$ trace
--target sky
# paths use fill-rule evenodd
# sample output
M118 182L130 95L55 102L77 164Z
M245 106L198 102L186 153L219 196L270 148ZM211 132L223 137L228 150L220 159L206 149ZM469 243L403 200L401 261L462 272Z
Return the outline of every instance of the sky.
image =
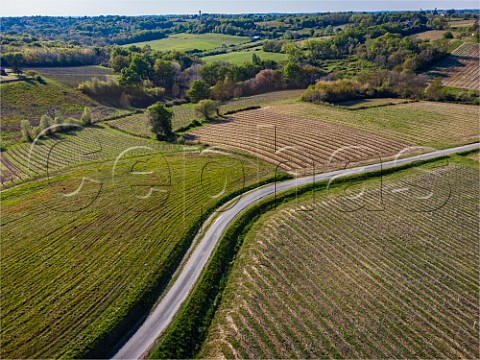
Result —
M407 1L389 0L385 1L371 0L364 1L360 0L303 0L299 1L285 0L211 0L207 1L163 0L0 0L0 16L7 16L46 15L58 16L131 15L178 14L189 14L198 13L199 9L204 13L229 13L233 14L244 13L296 13L311 12L356 11L401 10L437 9L478 9L480 5L480 0L475 1L465 0L435 1Z

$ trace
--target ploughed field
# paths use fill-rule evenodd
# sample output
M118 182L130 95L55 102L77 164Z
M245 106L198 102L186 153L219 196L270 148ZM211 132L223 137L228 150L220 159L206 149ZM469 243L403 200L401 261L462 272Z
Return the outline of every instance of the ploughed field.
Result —
M479 284L478 209L479 183L478 164L459 165L442 163L423 167L423 171L408 170L385 178L381 195L379 179L374 179L354 187L316 190L314 198L309 194L264 215L246 236L199 357L206 358L477 358L479 353Z
M152 151L147 155L140 149L117 161L97 162L47 180L25 183L1 193L2 208L1 225L2 229L1 248L2 299L0 353L2 358L83 358L101 336L112 330L155 284L165 282L178 265L182 251L189 243L186 235L194 224L202 220L206 211L224 196L272 175L275 168L254 159L205 151L192 150L174 154L169 154Z
M442 78L442 84L453 87L480 90L480 68L479 64L480 52L479 53L480 44L476 43L465 43L453 51L451 55L439 62L429 73L430 75Z
M336 168L350 162L380 159L381 157L394 155L406 147L405 143L384 138L364 131L322 121L274 113L267 110L262 109L239 113L226 120L219 120L212 125L203 127L184 137L189 140L198 140L205 144L211 145L237 148L274 164L283 169L291 171L300 170L324 170Z

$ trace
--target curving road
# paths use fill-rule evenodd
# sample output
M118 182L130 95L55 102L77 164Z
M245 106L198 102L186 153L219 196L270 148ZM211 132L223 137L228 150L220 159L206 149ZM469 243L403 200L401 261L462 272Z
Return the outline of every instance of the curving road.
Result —
M141 326L115 355L113 359L138 359L145 355L153 346L155 342L171 321L195 284L209 259L217 243L227 228L242 211L264 198L272 194L315 182L327 181L333 179L372 172L410 164L416 161L428 160L476 149L480 149L480 144L476 143L464 146L437 151L412 157L375 164L316 175L264 186L251 191L238 197L228 209L220 214L210 226L184 266L176 280L158 305Z

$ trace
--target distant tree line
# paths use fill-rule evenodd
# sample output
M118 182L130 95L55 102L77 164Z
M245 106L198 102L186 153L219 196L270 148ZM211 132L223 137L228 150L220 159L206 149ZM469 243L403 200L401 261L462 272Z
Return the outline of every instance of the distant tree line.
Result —
M8 52L0 54L0 61L2 62L2 66L11 67L61 67L70 66L97 65L103 63L108 58L105 51L99 48L86 48L77 47L73 48L33 49L28 48L21 52Z
M296 15L253 14L249 15L226 15L216 14L169 16L120 16L66 17L35 16L31 17L9 17L1 18L2 24L1 45L14 41L32 42L58 40L68 44L97 45L101 46L117 44L125 44L162 38L171 34L184 33L217 33L233 35L258 36L263 38L292 40L312 36L322 29L332 29L323 35L332 35L338 27L347 24L364 27L393 23L408 23L411 32L419 31L422 26L444 29L447 20L432 11L421 11L417 12L393 12L364 14L349 12ZM300 31L305 29L313 29L314 33ZM478 18L478 12L467 15ZM448 16L454 16L458 13L453 11Z

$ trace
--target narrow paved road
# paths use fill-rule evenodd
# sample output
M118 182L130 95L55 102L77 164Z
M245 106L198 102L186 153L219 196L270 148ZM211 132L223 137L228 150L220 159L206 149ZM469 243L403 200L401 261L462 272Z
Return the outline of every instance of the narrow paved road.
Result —
M210 226L172 286L158 305L132 337L124 345L113 358L118 359L138 359L152 348L156 340L169 324L195 284L209 259L217 243L227 228L243 210L269 195L304 185L336 178L366 173L413 163L412 162L432 159L444 156L476 149L480 149L480 143L437 151L412 157L387 162L331 172L282 182L261 187L241 196L229 209L221 213Z

